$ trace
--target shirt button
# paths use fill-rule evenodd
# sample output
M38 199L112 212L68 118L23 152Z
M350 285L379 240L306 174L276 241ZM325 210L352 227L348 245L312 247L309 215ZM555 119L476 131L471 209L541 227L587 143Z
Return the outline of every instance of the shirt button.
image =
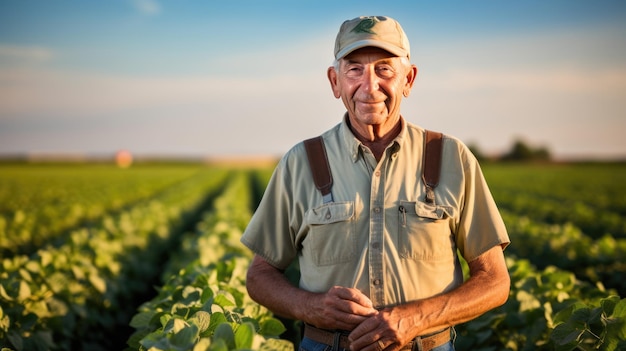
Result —
M381 211L380 207L375 207L374 210L375 213L379 213Z
M376 279L373 281L374 285L379 285L381 284L381 280L380 279Z
M380 177L380 171L376 171L375 174L377 177Z

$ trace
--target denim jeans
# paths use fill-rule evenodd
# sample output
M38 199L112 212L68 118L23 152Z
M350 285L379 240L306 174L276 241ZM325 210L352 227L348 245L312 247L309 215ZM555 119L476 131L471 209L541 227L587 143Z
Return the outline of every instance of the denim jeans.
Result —
M332 346L321 343L315 341L305 337L302 340L300 344L299 351L332 351ZM432 351L453 351L455 350L454 346L453 341L447 343L438 347L432 349ZM351 351L346 349L341 349L337 351Z

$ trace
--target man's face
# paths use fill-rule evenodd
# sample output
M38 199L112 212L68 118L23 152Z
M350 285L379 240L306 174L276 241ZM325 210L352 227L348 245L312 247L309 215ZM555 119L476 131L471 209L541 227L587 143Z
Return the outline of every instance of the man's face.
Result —
M403 96L408 96L417 72L416 68L405 61L381 49L372 47L367 47L355 51L340 60L339 70L329 69L328 75L335 97L341 98L348 111L351 123L358 128L368 128L366 126L391 124L395 125L399 118L401 101Z

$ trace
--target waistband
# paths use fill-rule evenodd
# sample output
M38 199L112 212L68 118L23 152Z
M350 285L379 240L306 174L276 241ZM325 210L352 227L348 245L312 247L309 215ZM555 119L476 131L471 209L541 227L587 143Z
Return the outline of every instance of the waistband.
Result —
M349 341L347 332L337 332L321 329L308 324L305 324L304 336L317 342L332 346L338 346L338 348L346 349L350 349L350 341ZM402 348L401 351L429 351L436 347L443 345L451 340L450 332L450 328L445 329L425 336L418 336Z

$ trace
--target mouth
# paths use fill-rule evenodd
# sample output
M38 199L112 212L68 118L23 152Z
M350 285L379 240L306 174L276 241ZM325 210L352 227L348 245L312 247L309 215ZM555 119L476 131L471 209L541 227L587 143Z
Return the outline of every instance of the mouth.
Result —
M380 106L384 104L386 100L381 100L383 101L358 101L357 100L356 105L366 109L372 109Z

